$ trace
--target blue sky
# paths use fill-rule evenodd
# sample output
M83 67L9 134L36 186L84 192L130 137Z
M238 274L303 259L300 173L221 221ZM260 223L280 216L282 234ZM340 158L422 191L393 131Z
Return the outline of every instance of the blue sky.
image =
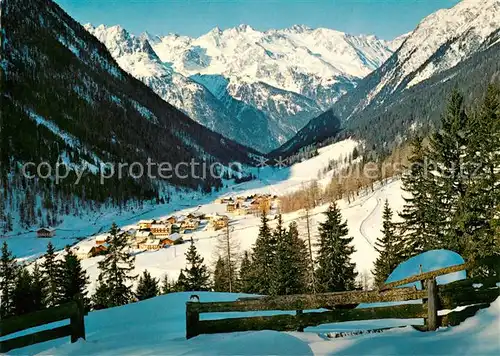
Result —
M131 32L138 34L145 31L155 34L177 33L196 37L217 26L223 29L245 23L259 30L266 30L270 28L284 28L296 24L304 24L311 27L326 27L354 34L374 34L383 39L391 39L413 29L424 17L441 8L450 8L460 0L215 0L54 0L65 10L80 23L86 23L112 25L119 24Z

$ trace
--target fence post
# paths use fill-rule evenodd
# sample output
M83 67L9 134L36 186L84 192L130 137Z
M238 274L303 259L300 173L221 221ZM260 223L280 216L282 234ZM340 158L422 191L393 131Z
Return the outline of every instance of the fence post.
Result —
M301 322L301 317L303 313L303 310L297 310L296 313L296 317L298 325L297 331L299 332L303 332L304 330L304 328Z
M83 300L80 296L76 296L74 302L75 300L75 309L70 318L71 332L71 343L76 342L80 338L86 339L85 329L84 318L85 313Z
M427 280L427 289L428 293L427 304L428 313L427 320L427 327L428 331L435 331L438 327L438 317L437 313L438 309L438 288L435 277L431 279Z
M198 335L198 331L199 313L197 310L192 310L191 306L194 302L187 302L186 305L186 339L189 339Z
M427 283L428 280L420 280L422 290L426 290L428 288ZM424 300L423 298L423 308L427 308L428 310L428 301L427 296ZM424 319L424 328L428 329L427 328L428 324L428 319L426 316ZM419 274L423 273L423 268L421 264L419 266Z

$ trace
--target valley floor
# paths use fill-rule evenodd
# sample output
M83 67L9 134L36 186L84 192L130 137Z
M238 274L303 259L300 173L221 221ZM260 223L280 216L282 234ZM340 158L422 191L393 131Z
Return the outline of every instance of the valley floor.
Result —
M212 202L218 197L262 193L269 193L279 195L300 189L302 185L318 178L318 173L323 171L332 160L343 161L359 143L349 139L320 149L318 156L292 166L283 168L272 167L272 162L268 162L266 167L249 169L258 179L240 184L225 181L226 187L219 192L207 195L192 191L184 191L172 189L171 201L167 204L159 205L145 204L142 209L130 208L120 211L110 208L91 213L83 213L79 216L65 216L63 223L56 227L56 236L51 239L37 239L35 230L25 231L18 229L4 236L0 236L0 241L6 241L16 257L23 259L32 259L41 255L45 252L48 241L50 240L57 249L62 249L67 245L71 245L81 240L88 239L92 236L109 230L112 222L116 222L121 227L134 226L140 219L152 219L170 215L187 213L200 208L204 212L225 212L222 205L216 206ZM319 183L326 184L333 174L332 170L323 175ZM192 236L196 240L196 233Z

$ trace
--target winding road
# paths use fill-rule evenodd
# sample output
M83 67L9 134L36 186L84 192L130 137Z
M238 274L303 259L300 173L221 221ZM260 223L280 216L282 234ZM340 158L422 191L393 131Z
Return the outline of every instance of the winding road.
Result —
M376 205L368 215L361 223L359 227L359 231L360 233L369 244L374 248L374 243L371 242L366 229L365 225L375 214L378 210L380 206L381 202L381 199L377 197L376 200Z

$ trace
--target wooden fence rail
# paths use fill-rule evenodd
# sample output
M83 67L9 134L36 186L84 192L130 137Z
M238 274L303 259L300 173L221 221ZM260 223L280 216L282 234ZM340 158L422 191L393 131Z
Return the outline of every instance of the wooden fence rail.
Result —
M356 291L316 294L312 295L291 295L245 299L241 299L234 302L217 302L195 303L189 303L189 309L193 312L203 313L226 312L235 312L275 310L300 310L326 308L342 305L355 305L361 303L385 302L414 300L425 298L428 293L412 288L401 288L383 291Z
M0 320L0 335L1 337L31 328L68 319L70 319L70 324L57 327L5 340L0 342L0 353L4 353L13 349L25 347L30 345L47 341L67 336L71 336L71 342L75 342L80 338L85 338L85 333L84 318L85 312L83 302L79 300L75 300L66 304L55 307L42 310L32 313Z
M463 264L420 274L398 281L384 285L381 289L369 291L356 291L307 295L292 295L286 296L241 298L233 302L186 302L186 339L203 334L256 330L301 331L306 327L336 322L393 318L402 319L424 318L425 324L424 330L434 331L440 326L455 325L475 314L478 310L489 306L499 295L499 277L481 278L462 280L438 287L435 277L470 268L473 264ZM212 320L200 320L201 313L247 312L249 311L289 311L294 313L266 316L243 317ZM420 299L423 303L397 305L393 306L352 309L361 303L400 302ZM463 310L452 312L442 317L438 316L438 311L444 309L452 309L458 306L471 306ZM418 290L414 287L399 287L417 281L423 281L424 290ZM328 309L327 311L311 312L306 313L303 311L316 309Z
M193 302L186 302L186 335L188 339L197 335L227 332L254 330L300 331L306 327L329 323L354 320L364 320L394 318L402 318L407 319L428 317L428 310L421 304L409 304L386 307L378 307L358 309L353 309L357 304L362 303L389 302L428 299L428 291L412 287L381 291L357 291L319 294L313 295L297 295L240 299L234 302L209 302L205 303ZM200 320L200 313L231 312L244 312L247 311L295 311L294 315L289 314L213 320ZM307 313L303 310L323 309L331 309L332 310L311 312Z
M345 321L378 319L391 318L422 318L427 315L427 311L423 308L422 304L409 304L390 307L383 307L347 310L338 309L330 311L321 312L299 313L295 315L284 315L262 316L242 318L232 318L220 320L205 320L199 321L190 328L190 337L202 334L208 334L241 331L273 330L280 331L297 331L307 327L330 323Z

